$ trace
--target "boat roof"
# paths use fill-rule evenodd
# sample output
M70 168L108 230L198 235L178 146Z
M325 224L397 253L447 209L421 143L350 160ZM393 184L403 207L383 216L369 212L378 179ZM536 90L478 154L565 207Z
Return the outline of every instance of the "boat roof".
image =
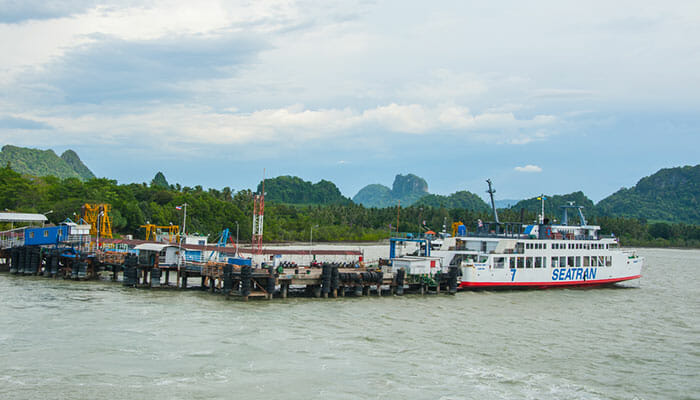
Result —
M156 251L160 251L167 247L172 247L177 248L179 247L171 244L151 243L144 243L138 245L134 247L135 250Z
M44 214L27 213L5 212L0 212L0 222L44 222L48 220Z

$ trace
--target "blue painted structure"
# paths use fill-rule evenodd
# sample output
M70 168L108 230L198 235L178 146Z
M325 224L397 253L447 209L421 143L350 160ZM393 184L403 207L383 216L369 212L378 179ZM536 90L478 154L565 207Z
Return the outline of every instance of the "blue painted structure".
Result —
M430 256L430 239L424 238L419 238L407 237L405 238L390 238L390 259L394 259L396 256L396 244L403 242L414 242L421 243L425 246L420 247L424 249L423 253L418 255L425 256Z
M61 225L59 226L35 228L29 228L25 229L25 245L56 245L61 241L68 239L68 231L69 227L65 225Z

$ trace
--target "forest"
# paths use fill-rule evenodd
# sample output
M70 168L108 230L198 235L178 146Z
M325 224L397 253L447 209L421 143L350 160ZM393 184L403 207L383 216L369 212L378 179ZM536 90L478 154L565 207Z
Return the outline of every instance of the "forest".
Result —
M112 205L112 226L116 235L132 234L136 238L143 238L146 232L138 226L148 223L160 225L182 224L183 212L175 207L187 203L187 232L211 235L209 240L214 240L225 227L235 232L238 223L240 241L244 243L251 238L253 194L250 190L235 191L228 187L206 190L199 186L190 187L168 184L162 176L156 176L151 183L119 184L113 180L102 178L83 181L77 178L36 177L18 174L8 166L0 168L0 209L9 211L45 213L51 223L79 219L81 207L84 203L108 203ZM314 241L375 241L388 238L395 231L412 232L441 231L444 226L449 233L452 222L459 221L464 223L469 231L474 230L478 220L493 221L491 210L476 210L427 205L417 205L406 207L369 208L344 201L339 204L287 204L268 199L265 208L264 242L309 241L312 227ZM641 219L619 216L592 216L588 223L600 225L604 234L613 234L619 237L624 245L666 247L700 247L700 226L680 223L648 222ZM499 209L500 221L533 222L537 217L534 211L514 209ZM324 191L337 198L337 193L324 187Z

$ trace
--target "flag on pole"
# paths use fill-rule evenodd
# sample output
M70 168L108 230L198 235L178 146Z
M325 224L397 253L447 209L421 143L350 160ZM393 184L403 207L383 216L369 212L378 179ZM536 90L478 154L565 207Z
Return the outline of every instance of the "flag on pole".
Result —
M182 206L181 205L177 205L175 208L177 209L175 210L181 210L182 208Z

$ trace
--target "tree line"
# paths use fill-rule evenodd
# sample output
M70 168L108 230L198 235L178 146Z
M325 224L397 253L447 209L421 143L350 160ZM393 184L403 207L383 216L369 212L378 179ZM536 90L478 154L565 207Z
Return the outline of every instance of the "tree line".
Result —
M138 226L148 223L159 225L182 225L183 212L175 207L187 203L187 229L189 233L209 234L212 242L225 227L234 232L238 222L240 242L251 240L253 192L248 189L236 191L229 187L205 190L200 186L169 185L160 179L147 183L118 184L117 181L103 178L82 181L76 178L37 177L21 175L7 166L0 169L0 209L19 212L46 213L50 223L58 224L68 218L75 221L80 218L81 206L85 203L108 203L112 205L112 230L118 235L130 234L137 238L145 238L145 231ZM265 209L264 242L297 241L309 241L312 227L314 241L376 241L390 237L392 231L411 232L440 231L444 228L450 233L452 222L462 221L469 231L474 231L478 220L489 221L493 219L490 211L425 205L405 207L369 208L352 203L291 205L267 200ZM676 223L649 223L637 218L596 216L588 222L600 225L604 234L614 234L621 238L623 245L648 246L700 247L700 226ZM501 221L532 223L538 216L530 210L502 209L498 211Z

